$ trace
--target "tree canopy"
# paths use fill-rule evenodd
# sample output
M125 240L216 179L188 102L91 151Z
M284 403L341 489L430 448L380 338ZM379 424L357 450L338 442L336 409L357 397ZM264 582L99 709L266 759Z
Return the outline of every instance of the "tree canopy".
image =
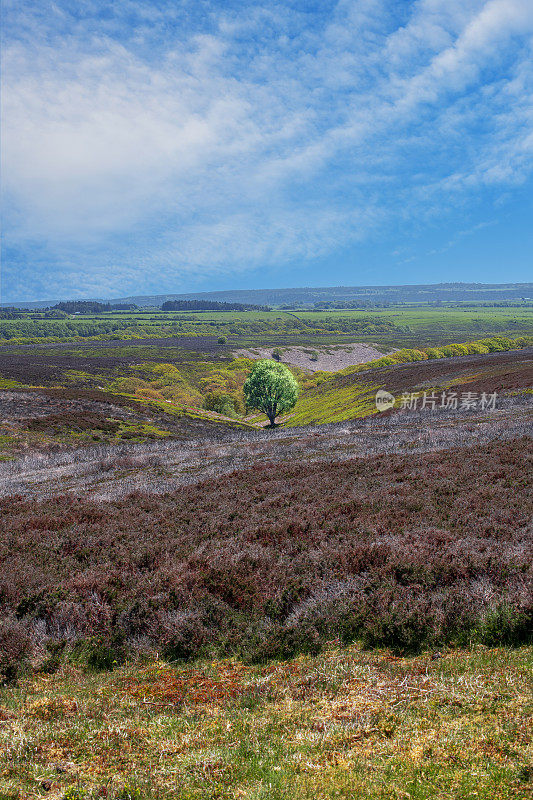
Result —
M299 393L298 383L291 372L284 364L271 360L260 360L256 364L245 383L243 387L247 408L259 410L266 414L270 422L271 427L273 427L276 416L293 408L297 401Z

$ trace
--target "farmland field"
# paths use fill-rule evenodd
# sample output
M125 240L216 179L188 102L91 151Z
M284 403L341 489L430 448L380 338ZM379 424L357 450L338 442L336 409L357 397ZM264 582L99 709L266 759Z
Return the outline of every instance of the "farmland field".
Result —
M509 333L533 332L533 305L528 304L514 308L484 307L463 307L390 306L384 309L334 309L327 311L285 310L232 312L199 311L165 312L161 311L113 312L72 316L66 320L47 320L42 313L27 313L23 319L0 320L0 339L39 335L39 329L65 337L97 335L97 325L114 326L114 338L120 338L120 331L141 338L152 335L160 329L180 334L226 334L233 337L232 344L236 347L259 341L261 337L278 341L283 337L296 341L310 341L314 338L336 340L353 331L364 336L373 334L385 335L389 342L391 333L400 337L400 343L413 342L412 334L423 333L431 342L439 344L450 341L449 337L461 332L474 333ZM86 332L95 327L95 333Z

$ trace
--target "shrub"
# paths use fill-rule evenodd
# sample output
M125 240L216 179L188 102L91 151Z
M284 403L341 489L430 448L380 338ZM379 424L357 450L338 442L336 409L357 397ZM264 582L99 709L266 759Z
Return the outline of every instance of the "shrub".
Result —
M466 345L469 354L486 354L489 352L489 348L479 342L471 342Z
M38 668L38 673L49 674L53 674L61 666L61 658L66 646L66 642L63 639L57 642L51 641L47 643L46 648L49 654L43 661Z
M89 667L97 671L105 671L114 669L114 667L124 663L126 656L123 638L118 631L113 634L109 637L96 637L89 641L86 647L87 655L87 663Z
M478 639L488 646L496 646L500 644L511 646L519 644L531 636L531 618L524 612L505 605L501 605L487 611L481 618L478 625Z
M428 357L426 352L420 350L414 349L402 349L393 353L390 357L396 363L402 363L422 360L426 360Z
M8 617L0 622L0 681L9 682L14 682L26 669L33 651L32 643L26 626L15 619Z
M159 622L160 626L164 658L175 661L187 660L198 655L208 640L209 634L198 613L172 611L161 616Z
M368 646L391 646L402 652L449 643L515 644L531 641L533 613L529 526L532 506L530 438L409 456L391 455L337 462L261 464L165 495L136 494L107 503L61 497L36 502L12 497L0 501L3 573L11 578L0 585L2 602L1 649L4 668L29 663L32 653L29 633L38 623L54 633L54 642L65 641L96 669L110 669L142 645L176 661L214 653L238 654L250 661L287 656L300 651L312 652L333 638L345 643L359 638Z
M255 626L244 641L240 654L241 658L247 663L260 663L274 659L290 659L298 653L316 654L320 651L322 644L317 630L310 625L305 626L293 626L287 627L282 624L268 621L266 625L260 626Z
M426 355L428 356L428 359L436 359L443 358L444 356L440 349L436 347L425 348Z
M237 410L240 410L238 399L233 397L229 394L225 393L218 393L210 392L205 397L203 406L207 410L213 411L226 416L237 416Z

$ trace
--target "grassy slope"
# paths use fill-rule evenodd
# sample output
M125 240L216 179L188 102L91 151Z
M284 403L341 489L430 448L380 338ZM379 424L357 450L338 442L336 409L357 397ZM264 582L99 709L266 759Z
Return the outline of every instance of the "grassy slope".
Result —
M317 657L301 657L291 661L247 668L237 661L202 662L176 667L163 662L125 666L106 673L83 672L72 665L52 675L42 675L22 681L18 688L5 688L0 696L0 798L70 797L171 798L182 800L294 800L341 798L437 800L499 800L532 796L532 648L453 650L434 660L428 653L415 658L395 658L385 651L363 652L355 646L343 650L333 646Z
M172 658L239 654L250 661L316 651L333 637L408 651L425 643L438 646L479 641L486 644L530 643L532 614L530 546L531 492L531 440L524 438L463 449L312 464L262 464L161 495L134 494L108 502L62 496L37 502L13 496L0 501L0 557L4 577L0 584L0 672L10 678L24 662L45 664L57 649L94 664L119 662L134 651L156 647Z
M238 414L243 412L242 386L253 365L253 361L247 358L218 360L207 359L201 354L195 359L175 348L138 346L101 348L93 343L88 349L46 350L38 348L22 352L16 361L18 370L26 358L31 358L33 367L41 360L44 383L54 381L46 371L57 355L57 382L69 387L103 387L107 392L138 401L158 404L160 411L181 413L209 418L201 408L208 393L222 394L230 398ZM281 421L290 426L341 421L375 413L375 393L380 386L390 390L394 382L394 364L390 370L375 369L373 363L350 367L335 373L317 373L311 377L293 367L302 387L301 397L295 409ZM460 363L453 357L438 360L442 372L454 371ZM246 419L251 423L265 423L264 414L252 412ZM413 382L404 389L412 392L417 386L417 365L412 365ZM0 378L0 388L12 389L16 381ZM480 357L479 363L480 375L487 371ZM32 383L40 382L38 368ZM462 375L460 380L468 383L468 376ZM531 341L531 337L522 337L521 341ZM437 380L432 386L440 386L441 382ZM448 375L447 384L451 385Z
M3 350L0 359L0 388L8 389L28 381L30 385L104 386L109 391L139 399L158 401L181 410L188 408L199 409L207 392L230 394L239 413L242 402L242 385L252 363L243 359L231 361L230 349L254 345L287 345L294 343L316 347L329 343L358 340L376 343L385 350L395 347L425 345L478 338L482 331L503 333L503 328L515 333L533 331L533 309L476 308L472 309L413 307L398 306L378 311L356 310L325 312L195 312L86 315L70 320L77 324L113 319L136 319L141 327L136 336L162 335L170 338L149 344L147 339L133 339L130 344L113 347L100 341L91 341L65 348L65 344L55 347L50 343L26 349L12 345ZM295 412L290 416L289 425L338 421L374 412L374 393L381 384L371 375L341 385L329 375L318 388L302 380L304 391ZM335 330L342 321L370 319L382 325L380 333L363 330L341 333ZM290 327L307 321L321 327L302 329ZM171 334L167 324L173 321L186 321ZM227 334L227 345L215 344L218 333ZM193 333L192 342L176 336L178 331ZM166 374L158 372L162 361L166 362ZM9 327L17 324L17 320L7 320L2 323ZM263 415L256 415L252 420L263 421ZM124 335L119 331L113 339Z
M287 416L284 424L288 426L335 422L366 416L376 412L375 397L377 389L382 388L390 391L397 397L404 391L412 392L442 388L460 383L468 390L468 383L503 372L511 375L516 370L523 370L524 364L532 363L525 353L523 363L498 365L492 362L494 356L489 355L486 359L482 355L474 356L469 374L464 368L462 361L454 357L393 365L388 369L374 369L372 363L358 367L350 367L335 373L319 373L308 381L293 412ZM404 372L401 391L396 386L398 367ZM426 369L434 373L428 383L424 376ZM406 373L406 369L413 375L410 382ZM441 371L441 375L435 375L435 371ZM505 353L501 356L505 362Z

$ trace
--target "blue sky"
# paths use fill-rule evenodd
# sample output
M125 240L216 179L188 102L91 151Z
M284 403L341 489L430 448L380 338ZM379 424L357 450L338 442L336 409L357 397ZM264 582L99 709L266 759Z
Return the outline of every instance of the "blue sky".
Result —
M529 0L373 0L246 2L195 0L38 0L4 0L3 203L2 301L87 297L282 286L432 283L452 281L505 282L533 279L533 2Z

